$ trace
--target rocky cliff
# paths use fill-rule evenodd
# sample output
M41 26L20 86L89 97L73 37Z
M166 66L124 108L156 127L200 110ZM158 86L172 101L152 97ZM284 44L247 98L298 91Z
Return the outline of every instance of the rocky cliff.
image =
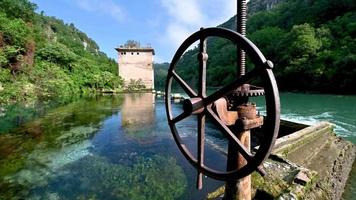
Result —
M273 8L276 5L281 2L287 1L285 0L250 0L248 4L248 12L251 14L255 13L259 11L269 10Z

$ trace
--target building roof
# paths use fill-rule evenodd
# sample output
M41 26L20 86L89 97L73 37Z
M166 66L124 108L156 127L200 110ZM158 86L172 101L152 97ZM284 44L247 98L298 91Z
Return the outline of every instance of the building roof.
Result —
M153 55L155 55L155 52L153 48L132 48L120 47L118 48L114 48L119 52L152 52Z

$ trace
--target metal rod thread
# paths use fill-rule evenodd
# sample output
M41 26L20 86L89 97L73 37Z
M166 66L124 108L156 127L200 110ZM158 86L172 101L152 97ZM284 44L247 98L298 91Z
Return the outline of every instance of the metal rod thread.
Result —
M246 0L238 0L237 5L237 32L239 32L242 36L246 36L246 30L247 12L247 4ZM238 48L238 53L237 58L238 62L237 62L239 73L238 75L241 76L245 75L246 58L245 53L242 49Z

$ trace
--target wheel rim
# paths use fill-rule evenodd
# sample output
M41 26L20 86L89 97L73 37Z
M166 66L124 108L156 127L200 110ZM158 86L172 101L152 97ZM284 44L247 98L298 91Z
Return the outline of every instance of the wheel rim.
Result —
M235 32L224 28L207 28L196 32L186 39L178 49L172 60L167 76L165 92L165 102L168 122L174 139L180 150L188 161L200 172L210 177L220 180L225 180L238 179L246 176L256 170L259 165L269 156L278 133L280 120L280 103L277 85L269 62L265 58L258 48L250 41L246 38ZM198 115L198 139L202 140L201 134L205 135L201 128L205 122L205 116L210 115L221 130L225 131L229 140L233 140L239 147L248 163L239 170L225 171L215 170L203 164L204 156L201 158L201 151L204 151L204 144L198 143L198 158L194 157L187 147L186 147L178 133L176 124L192 114L184 112L173 119L172 106L170 100L172 82L174 78L178 83L191 98L198 98L202 99L203 109ZM204 61L204 47L206 51L206 46L205 42L207 37L221 37L227 39L240 46L252 59L252 61L256 67L245 75L224 87L220 90L207 97L206 97L204 85L206 76L202 70L199 75L205 77L199 77L199 90L197 94L175 71L176 65L179 60L187 48L196 41L200 40L200 52L201 54L200 65L206 65L206 60ZM211 104L224 94L237 88L237 86L249 81L255 77L256 76L261 77L266 93L265 95L267 115L264 127L264 131L267 139L261 143L259 148L254 156L242 147L242 145L228 133L227 127L220 122L218 117L211 109Z

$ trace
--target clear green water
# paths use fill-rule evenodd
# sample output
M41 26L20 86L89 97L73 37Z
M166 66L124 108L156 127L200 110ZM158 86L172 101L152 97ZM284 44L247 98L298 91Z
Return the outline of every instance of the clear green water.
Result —
M10 107L4 110L0 121L3 125L0 137L0 199L167 199L199 199L204 197L208 191L213 191L222 183L206 178L204 179L205 185L204 189L200 191L194 189L196 173L187 161L183 158L172 139L167 125L163 99L155 100L153 94L132 94L128 95L109 96L87 99L81 99L65 105L37 105L14 108ZM185 136L189 144L192 137L193 124L180 124L182 131L189 134ZM208 147L207 152L215 162L224 163L225 158L217 153L213 153Z
M304 94L286 93L281 94L281 113L282 113L281 117L284 119L307 124L314 124L320 121L328 121L335 124L335 129L336 134L356 144L356 96L329 95L313 94Z
M126 94L115 96L108 96L78 100L65 104L49 104L20 106L20 105L0 109L0 199L203 199L206 194L223 183L204 177L204 188L201 192L195 189L195 182L196 172L182 156L171 137L167 124L163 99L155 98L150 94ZM330 121L336 124L336 132L341 136L356 143L356 96L312 95L286 93L281 95L282 109L282 118L294 121L312 124L322 120ZM206 164L213 164L218 169L224 169L226 159L222 154L215 150L216 146L225 147L226 143L213 127L207 124L208 131L206 153L207 157ZM192 119L178 124L181 135L189 148L195 149L196 122ZM351 199L356 196L355 191L355 171L354 169L345 199ZM174 111L178 113L181 105L174 105ZM257 103L262 99L256 99Z

